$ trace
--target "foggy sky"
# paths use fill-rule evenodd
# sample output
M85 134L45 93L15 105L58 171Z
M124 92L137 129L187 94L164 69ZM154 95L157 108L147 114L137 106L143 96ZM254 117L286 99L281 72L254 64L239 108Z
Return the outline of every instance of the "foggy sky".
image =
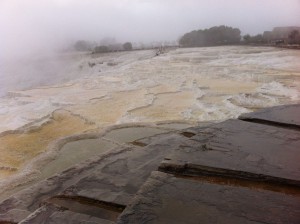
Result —
M25 53L37 50L52 50L80 39L98 41L105 37L114 37L118 41L146 42L170 40L176 40L186 32L197 29L202 29L217 25L226 25L240 28L243 34L256 34L271 29L276 26L300 25L300 0L201 0L86 0L0 0L0 54L8 56L17 53Z

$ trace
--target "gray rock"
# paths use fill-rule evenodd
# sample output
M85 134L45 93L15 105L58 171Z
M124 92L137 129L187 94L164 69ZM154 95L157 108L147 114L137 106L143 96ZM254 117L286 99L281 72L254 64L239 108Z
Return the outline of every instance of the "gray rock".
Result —
M73 196L77 196L96 199L96 200L110 202L126 206L153 170L157 170L159 165L166 155L173 149L173 145L177 142L185 141L185 137L177 134L172 134L157 141L143 148L137 148L108 158L91 170L89 175L83 178L79 181L62 192L63 195Z
M23 219L27 217L27 215L39 208L40 204L44 201L60 193L66 189L90 174L95 167L103 162L107 158L128 151L132 150L136 147L126 147L124 148L120 148L89 160L64 171L63 172L45 180L38 183L32 186L17 193L5 200L0 203L0 221L9 221L17 223ZM22 212L14 212L17 210Z
M300 209L299 198L293 196L265 190L215 184L179 178L159 172L153 172L151 176L141 188L129 206L128 205L117 221L118 224L163 224L167 223L178 224L208 224L215 223L248 224L267 223L273 224L300 223Z
M60 207L54 205L48 204L46 204L38 209L33 213L25 219L20 222L20 224L111 224L115 223L115 222L98 218L96 217L91 216L70 211Z
M43 201L57 195L62 195L84 197L102 201L115 203L121 205L126 205L136 193L140 187L149 176L152 171L157 169L164 156L173 149L169 147L176 138L176 141L185 141L185 137L174 134L164 138L144 148L136 147L132 146L118 149L80 164L52 177L34 185L29 188L19 192L6 200L0 203L0 221L6 221L10 220L14 222L18 222L25 218L30 213L35 211ZM12 211L16 209L24 211L17 215Z
M260 110L259 111L246 114L239 116L239 119L244 120L258 122L278 125L292 128L293 127L299 129L300 129L300 104L296 104L292 105L286 105L268 108Z
M229 120L201 130L195 135L178 144L174 141L169 147L173 147L173 151L169 154L161 165L160 170L167 172L179 172L183 174L200 175L222 175L222 176L243 178L252 180L271 181L300 186L300 155L299 151L300 147L300 132L295 130L291 130L284 128L276 127L237 120Z

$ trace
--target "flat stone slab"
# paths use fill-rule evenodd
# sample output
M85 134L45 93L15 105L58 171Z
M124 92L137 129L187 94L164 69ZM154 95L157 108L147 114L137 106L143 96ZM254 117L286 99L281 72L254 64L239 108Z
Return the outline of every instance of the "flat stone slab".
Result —
M54 205L48 204L41 207L25 219L18 223L21 224L111 224L115 223L115 222L103 219L102 219L84 214L73 212L56 206Z
M251 189L243 187L231 186L208 183L185 179L175 177L171 175L159 172L153 172L151 176L141 188L129 206L128 205L117 221L118 224L163 224L168 223L177 224L181 223L190 224L202 224L221 223L242 224L240 223L253 224L261 223L268 224L273 224L300 223L300 198L280 193L258 189Z
M116 157L120 154L125 153L129 151L137 149L136 147L121 147L118 149L113 151L94 158L70 168L58 174L51 177L17 193L10 197L0 203L0 221L9 221L17 223L39 208L40 204L44 201L60 193L80 180L86 176L88 176L93 169L98 165L103 163L107 158L116 156Z
M168 147L173 147L173 151L168 155L160 166L160 170L166 172L196 175L217 175L265 181L273 181L291 185L300 186L300 132L296 130L290 130L285 128L277 127L238 120L230 120L202 129L190 129L193 131L186 133L186 141L179 144L175 142Z
M121 205L127 205L135 194L150 175L152 171L157 170L161 162L168 153L173 149L172 145L186 140L185 137L179 134L172 134L157 141L145 147L132 150L126 152L106 159L92 169L89 175L83 178L62 192L60 193L63 195L75 197L82 197L95 199L101 201L109 202Z
M162 135L165 138L156 138L157 141L145 147L138 147L132 146L120 148L99 156L77 165L63 172L36 184L19 192L0 203L0 221L6 221L19 222L37 209L42 202L52 197L59 195L65 195L71 197L83 197L101 201L109 202L121 205L127 205L132 198L153 170L157 170L160 163L167 154L173 149L169 146L175 142L186 141L185 137L179 134Z
M272 122L278 125L283 125L287 127L295 127L300 129L300 104L295 104L293 105L287 105L268 108L260 110L256 112L249 113L239 116L239 119L244 120L260 122Z

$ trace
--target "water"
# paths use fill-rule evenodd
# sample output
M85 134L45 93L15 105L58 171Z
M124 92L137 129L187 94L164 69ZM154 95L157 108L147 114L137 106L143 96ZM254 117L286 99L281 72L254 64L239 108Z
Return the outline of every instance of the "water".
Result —
M5 198L37 182L50 177L55 174L59 173L77 164L85 161L90 158L94 158L110 151L124 143L130 143L142 138L144 138L168 132L175 129L181 129L192 125L181 123L168 123L168 129L160 126L155 127L139 126L131 126L119 128L117 127L113 128L97 138L86 138L84 135L77 140L68 142L61 147L57 152L53 152L49 162L43 162L44 166L37 165L38 167L34 166L40 171L34 173L33 177L28 174L28 177L24 176L25 180L22 179L23 182L18 182L18 179L9 183L2 182L2 188L0 191L0 200Z

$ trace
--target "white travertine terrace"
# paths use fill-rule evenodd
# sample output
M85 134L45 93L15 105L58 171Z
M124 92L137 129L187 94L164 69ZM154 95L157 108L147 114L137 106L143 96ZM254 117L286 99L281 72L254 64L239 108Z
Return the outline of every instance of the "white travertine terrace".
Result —
M156 57L154 51L139 51L92 55L86 55L79 57L74 57L72 66L64 70L68 72L67 77L76 77L53 85L32 88L27 90L10 92L7 96L0 99L0 171L0 179L22 172L22 168L33 158L47 150L47 146L56 139L97 129L102 129L112 125L135 122L152 122L185 120L190 122L194 122L235 118L242 113L248 112L264 107L299 102L300 76L300 52L293 50L284 50L275 48L259 47L228 46L221 47L176 49ZM96 63L92 68L89 63ZM68 73L77 74L72 76Z

